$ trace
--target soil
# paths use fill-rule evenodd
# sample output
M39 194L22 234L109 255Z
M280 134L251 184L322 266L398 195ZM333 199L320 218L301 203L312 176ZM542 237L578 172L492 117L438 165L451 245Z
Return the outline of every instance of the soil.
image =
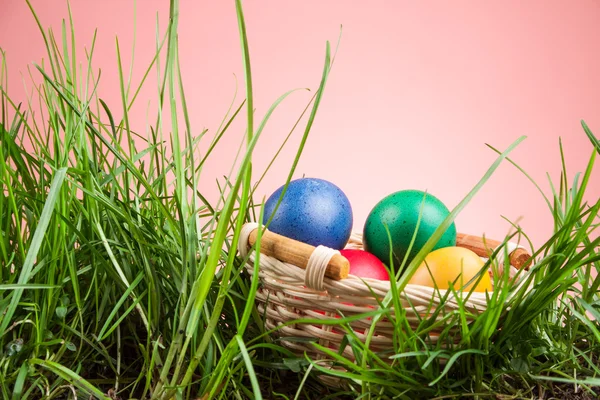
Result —
M595 387L591 389L595 392L593 394L579 386L576 393L575 387L571 384L564 384L560 385L553 385L551 389L544 390L543 393L534 393L534 399L547 400L596 400L600 399L600 387Z
M595 392L591 393L580 387L578 388L577 392L572 384L553 384L550 389L545 389L540 393L537 389L527 396L521 397L512 395L492 394L491 397L482 397L482 399L511 400L596 400L600 399L600 387L595 387L591 389ZM325 388L322 393L313 392L316 398L323 397L329 394ZM277 388L279 393L285 393L285 383L281 383L281 386ZM269 397L268 395L264 398L270 400L281 399L281 396L275 396ZM341 396L338 400L352 399L354 397L348 396ZM448 397L457 399L461 398L457 393L456 397ZM468 396L467 399L473 399L473 396Z

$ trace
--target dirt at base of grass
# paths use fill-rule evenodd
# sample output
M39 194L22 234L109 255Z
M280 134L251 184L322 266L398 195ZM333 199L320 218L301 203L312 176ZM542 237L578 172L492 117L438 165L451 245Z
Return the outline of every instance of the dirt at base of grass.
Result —
M555 385L548 389L543 390L541 394L537 389L534 394L533 399L548 400L596 400L600 399L600 387L596 387L592 388L594 393L590 393L588 390L578 387L576 392L575 386L571 384Z
M535 389L527 395L522 396L505 394L493 394L491 393L487 396L482 397L482 400L488 399L505 400L596 400L600 399L600 387L592 387L593 394L584 388L578 387L577 392L573 384L552 384L547 387L542 387ZM315 399L331 395L327 388L322 388L321 394L316 391L311 392ZM281 383L281 385L277 388L279 393L286 393L285 383ZM271 396L268 395L264 398L270 400L280 399L283 397L275 395ZM346 395L335 399L338 400L348 400L354 397ZM456 399L463 398L459 393L456 393ZM292 397L294 393L287 393ZM466 398L472 399L474 397L470 396Z

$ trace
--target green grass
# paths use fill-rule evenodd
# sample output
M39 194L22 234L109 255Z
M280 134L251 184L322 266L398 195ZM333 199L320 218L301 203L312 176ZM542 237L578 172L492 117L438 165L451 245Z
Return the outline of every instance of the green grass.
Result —
M431 246L426 246L408 266L379 308L369 314L375 321L365 345L349 325L359 315L329 320L345 332L356 363L325 347L329 360L346 370L330 370L281 346L273 332L267 332L253 301L259 283L257 273L249 277L236 250L243 222L261 219L262 206L254 194L267 171L252 171L253 150L271 116L293 91L282 94L261 118L254 113L250 57L241 2L236 1L245 84L244 100L235 99L215 132L194 130L189 119L177 44L178 0L172 0L168 27L163 35L157 28L156 50L137 86L132 84L132 67L126 76L116 41L121 101L118 120L97 91L101 73L92 67L96 36L81 59L70 13L58 35L47 29L31 8L48 52L44 60L29 71L35 90L25 104L14 104L7 89L7 55L0 53L0 396L7 399L60 398L201 398L246 399L355 398L370 399L457 398L465 395L482 398L537 398L551 395L560 398L575 390L595 399L599 380L600 307L599 296L600 240L598 233L600 202L584 203L600 143L583 122L583 128L592 143L587 170L570 178L562 156L562 173L557 183L548 182L553 196L545 199L555 224L547 242L535 250L535 266L519 275L525 286L510 286L507 275L501 276L484 312L472 316L464 308L448 313L435 309L412 330L398 305L400 292ZM233 167L219 183L221 198L212 204L198 189L204 181L203 167L236 118L246 118L246 135ZM282 145L302 126L300 145L290 165L287 183L292 179L325 90L333 59L327 43L321 82L306 109L299 113ZM147 127L134 125L128 114L151 73L160 77L156 93L157 106ZM450 224L505 159L529 177L508 155L523 137L497 156L478 184L453 211L428 244ZM375 353L367 346L378 321L395 316L394 345L387 353ZM326 387L317 379L319 374L336 375L345 386L339 388ZM526 233L517 227L506 239L527 241ZM437 344L428 340L430 331L442 332ZM200 153L200 144L207 142L207 152Z

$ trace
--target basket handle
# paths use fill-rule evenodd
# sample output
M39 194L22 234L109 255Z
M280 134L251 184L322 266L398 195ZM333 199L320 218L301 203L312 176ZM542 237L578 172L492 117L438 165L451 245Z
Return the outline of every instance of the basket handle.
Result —
M295 265L306 270L309 260L315 249L314 246L294 240L267 230L263 230L261 236L260 253L271 256L281 261ZM344 257L339 254L335 254L329 261L325 270L325 276L334 280L341 280L347 278L349 271L349 261ZM255 245L258 233L258 229L253 229L248 236L248 246L251 247Z
M489 258L492 253L500 246L502 245L502 242L490 239L461 233L457 233L457 238L456 245L471 250L481 257L485 257ZM511 265L518 269L523 268L528 269L531 261L531 256L527 250L522 247L518 247L509 253L509 260Z
M263 230L261 240L261 253L276 258L281 261L295 265L303 269L307 268L308 262L315 249L314 246L294 240L267 230ZM489 257L498 246L502 245L502 242L494 240L466 234L458 233L456 245L471 250L481 257ZM349 263L347 259L339 254L335 254L328 262L325 272L325 276L334 280L338 280L345 279L349 273ZM523 247L518 247L509 254L509 260L511 265L518 269L523 268L528 269L531 261L531 256ZM248 234L247 246L251 247L255 245L258 232L257 227Z

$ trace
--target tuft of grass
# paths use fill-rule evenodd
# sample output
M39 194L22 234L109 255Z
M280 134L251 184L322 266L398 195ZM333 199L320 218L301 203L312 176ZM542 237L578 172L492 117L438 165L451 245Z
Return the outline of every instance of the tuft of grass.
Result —
M156 52L139 84L124 73L119 42L115 42L121 95L120 118L111 110L98 92L101 73L93 68L95 36L82 64L76 55L77 42L70 11L59 35L47 30L29 2L30 8L46 47L48 57L31 71L34 89L25 107L12 101L7 88L7 57L0 58L0 221L2 225L0 241L0 392L3 398L26 398L78 396L169 399L215 396L260 397L259 374L252 369L258 349L246 347L246 339L264 332L262 319L251 300L258 286L258 276L246 279L242 261L235 252L242 224L253 217L256 207L251 198L258 185L253 184L251 163L253 150L271 116L293 90L275 100L255 129L249 56L241 2L236 1L247 86L245 100L235 100L211 140L205 131L194 133L189 120L177 46L178 0L172 0L166 34L157 33ZM204 163L245 107L248 139L238 152L241 162L225 176L219 201L212 205L199 190ZM159 76L156 117L144 137L130 121L129 112L152 70ZM319 106L311 100L312 110L301 138L305 142ZM330 67L328 46L323 77L316 94L320 99ZM210 140L207 153L201 155L197 149L202 140ZM282 348L262 347L261 354L282 352ZM291 176L301 153L300 149L290 168ZM304 111L293 127L301 123Z
M391 399L475 397L534 398L572 394L594 398L598 397L600 249L598 234L600 201L589 204L584 201L600 143L583 121L582 127L595 148L585 171L570 178L562 155L562 173L557 183L548 182L553 195L547 198L536 181L555 223L546 243L533 251L535 262L530 270L517 274L522 285L512 285L507 272L498 276L486 310L474 316L463 307L446 313L441 305L421 318L416 329L410 328L398 297L431 246L505 159L529 177L508 154L523 138L502 152L474 188L456 208L399 278L378 308L366 314L303 322L336 325L352 350L355 362L342 356L342 352L318 346L326 355L321 361L294 354L280 344L274 331L267 331L253 301L259 285L258 256L252 277L235 251L243 222L263 219L262 201L255 199L257 190L272 163L255 177L252 165L253 150L272 114L294 90L282 94L261 117L255 115L249 47L241 0L235 0L245 78L244 99L234 99L215 132L193 130L189 117L177 41L179 1L171 0L169 24L162 34L157 25L156 50L137 86L133 83L132 68L122 65L119 41L115 42L121 102L118 113L110 109L99 92L100 72L93 67L95 35L82 60L70 10L59 34L47 29L28 1L46 48L46 58L29 70L34 90L24 104L16 104L9 95L7 57L0 49L0 396L7 399L50 398L210 398L261 399L340 398ZM218 182L221 198L211 204L199 188L204 186L203 167L236 118L246 118L246 133L230 171ZM285 185L290 183L316 117L334 58L327 43L321 82L282 144L282 148L299 125L304 127ZM157 75L156 106L147 127L135 126L128 114L151 73ZM379 322L394 316L394 345L386 352L375 352L368 347ZM352 327L352 322L368 316L374 321L364 343ZM528 242L527 235L516 224L505 240ZM341 387L328 387L318 377L338 377ZM207 151L201 155L198 145L208 141ZM323 361L342 369L324 368ZM498 267L493 259L486 266Z

